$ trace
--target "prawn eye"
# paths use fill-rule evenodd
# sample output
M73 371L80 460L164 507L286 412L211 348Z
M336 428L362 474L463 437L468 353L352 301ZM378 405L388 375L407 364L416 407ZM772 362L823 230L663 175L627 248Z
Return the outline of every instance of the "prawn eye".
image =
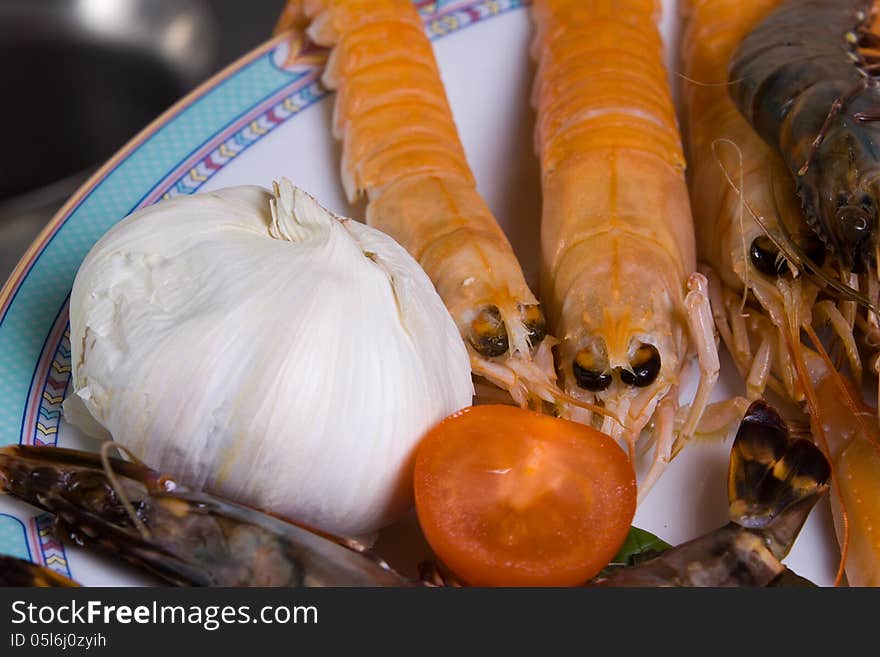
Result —
M864 238L868 231L869 225L867 214L860 208L849 206L838 211L838 218L845 236L852 242L856 242Z
M786 267L786 263L784 259L779 257L779 251L770 239L766 235L762 235L755 238L752 242L750 248L750 258L752 263L757 270L765 275L773 277L781 275L785 272Z
M622 382L628 385L639 387L644 387L649 385L655 381L660 371L661 363L660 355L657 349L652 345L642 344L636 352L631 362L632 372L624 369L620 369L620 377Z
M595 392L601 391L607 389L610 385L612 381L612 377L610 373L601 369L598 365L595 355L587 349L583 349L576 355L572 364L572 368L575 379L578 386L584 389Z
M493 306L488 306L483 308L471 322L470 333L470 341L475 350L481 355L488 358L500 356L507 352L509 347L508 338L505 324L497 307Z
M523 323L527 330L530 345L534 347L540 343L546 335L546 321L542 311L538 305L528 305L519 307Z

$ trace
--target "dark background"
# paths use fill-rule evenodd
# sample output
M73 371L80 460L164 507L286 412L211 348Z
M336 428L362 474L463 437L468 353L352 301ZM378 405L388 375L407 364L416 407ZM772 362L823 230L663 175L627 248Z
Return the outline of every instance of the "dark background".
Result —
M188 91L270 37L285 0L0 0L0 124L4 132L4 147L0 151L0 287L4 282L27 247L67 198L102 164L130 139Z
M218 21L222 36L218 61L218 67L224 66L265 40L270 34L277 18L286 3L286 0L206 0Z

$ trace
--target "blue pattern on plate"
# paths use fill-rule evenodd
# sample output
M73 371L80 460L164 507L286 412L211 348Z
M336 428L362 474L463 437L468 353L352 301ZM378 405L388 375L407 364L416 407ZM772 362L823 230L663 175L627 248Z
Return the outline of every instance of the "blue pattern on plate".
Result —
M27 540L25 525L17 518L8 514L0 513L0 554L4 554L27 560L31 559L30 551Z

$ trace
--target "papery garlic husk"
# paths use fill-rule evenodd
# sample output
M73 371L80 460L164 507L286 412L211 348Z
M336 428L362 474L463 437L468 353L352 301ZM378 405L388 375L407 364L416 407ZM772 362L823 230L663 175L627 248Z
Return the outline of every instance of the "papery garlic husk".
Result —
M401 517L412 505L411 471L415 446L427 429L449 414L471 403L473 392L468 355L457 328L427 276L409 254L387 235L353 220L338 218L284 179L274 195L261 187L243 186L168 200L138 211L111 229L93 248L77 272L70 303L74 395L65 404L69 419L92 432L71 406L81 401L100 426L149 466L232 499L335 534L356 535L371 532Z

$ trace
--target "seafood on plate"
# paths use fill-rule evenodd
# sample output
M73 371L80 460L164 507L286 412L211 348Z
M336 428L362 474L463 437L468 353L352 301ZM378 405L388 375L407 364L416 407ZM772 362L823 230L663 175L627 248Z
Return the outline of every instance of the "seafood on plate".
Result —
M679 8L683 18L680 59L683 129L688 160L688 179L699 259L708 280L717 329L746 383L746 397L756 400L768 388L795 401L803 398L790 346L793 328L796 332L801 322L811 320L819 288L811 279L803 276L800 264L782 256L774 239L785 230L816 263L821 260L825 249L807 228L797 200L780 157L758 135L737 110L726 85L729 56L747 32L779 4L779 0L757 0L744 4L735 0L684 0ZM815 312L825 311L834 318L833 327L845 325L835 304L823 303ZM848 329L840 331L853 345L852 334Z
M547 336L543 309L528 286L510 243L479 193L460 140L432 48L416 8L410 0L291 0L275 31L285 31L308 22L307 34L315 43L332 48L322 80L336 94L333 119L333 134L342 141L341 178L350 202L366 196L366 222L391 236L413 255L432 280L458 326L470 352L473 372L509 391L517 404L540 406L540 400L557 405L577 403L556 387L551 348L555 340Z
M745 379L747 398L756 399L768 388L806 410L812 424L812 433L832 463L832 507L842 551L842 564L852 585L868 582L877 566L878 546L872 536L873 516L880 508L878 493L865 494L880 477L880 464L872 457L856 461L843 455L879 450L877 422L856 392L865 368L855 328L870 332L877 319L873 311L857 317L856 306L865 302L861 292L846 287L854 280L848 276L835 278L835 257L808 226L789 171L776 149L762 139L736 108L727 81L729 60L744 37L782 4L779 0L749 2L687 0L682 6L684 21L681 58L684 123L699 257L706 267L717 328ZM829 359L817 335L821 327L828 326L839 358ZM846 153L838 153L840 167L846 167Z
M693 224L684 174L685 163L666 71L662 62L662 41L657 25L660 3L650 0L575 2L571 0L535 0L531 9L536 31L532 51L539 63L532 98L537 111L536 142L542 167L541 277L550 330L559 338L557 365L567 394L604 406L620 418L621 426L606 418L601 429L628 442L632 455L642 430L653 420L654 459L639 487L643 498L674 454L695 432L720 371L706 278L697 272ZM695 397L678 425L678 396L682 373L691 353L698 355L700 378ZM571 418L592 422L589 412L573 408Z
M173 584L209 586L403 586L416 584L392 570L384 561L372 555L356 542L324 535L209 494L194 491L139 463L107 458L104 450L100 454L53 447L14 446L0 448L0 490L56 515L58 532L78 544L99 547L106 553L132 563Z
M729 523L715 531L663 552L658 556L642 563L617 570L608 576L598 578L592 583L604 586L767 586L787 570L781 561L788 553L813 507L828 489L830 466L822 452L808 439L792 439L784 421L770 405L761 400L751 403L742 421L732 447L728 473Z

